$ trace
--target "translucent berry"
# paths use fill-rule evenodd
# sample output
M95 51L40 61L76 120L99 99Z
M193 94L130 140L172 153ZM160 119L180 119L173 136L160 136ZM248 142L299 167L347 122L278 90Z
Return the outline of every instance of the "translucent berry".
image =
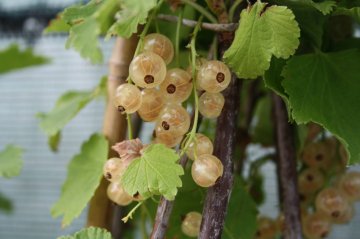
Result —
M360 172L349 172L345 174L340 178L339 185L338 185L341 191L343 192L347 199L351 200L352 201L356 201L360 200Z
M333 187L329 187L319 192L316 198L315 203L317 211L321 212L325 215L330 219L334 219L335 220L344 216L346 213L350 205L343 193L338 189Z
M158 117L165 104L164 99L159 91L159 90L153 88L151 89L144 89L142 92L142 104L138 111L139 116L145 121L155 121Z
M323 173L319 170L314 168L307 168L299 174L298 179L298 184L299 192L303 194L310 194L314 193L323 187L325 180Z
M255 238L258 239L274 239L277 233L277 225L275 221L273 219L266 217L260 216L262 217L258 217L257 222L257 230L255 234Z
M191 75L190 75L185 71L181 69L177 68L168 71L165 78L164 82L160 85L160 89L161 93L165 98L167 102L177 103L181 103L186 100L190 96L192 89L192 84Z
M215 118L219 116L220 115L224 105L225 101L224 96L220 93L214 93L204 92L199 99L199 110L202 115L207 118Z
M186 214L185 218L184 218L181 226L182 232L186 235L190 237L197 237L199 233L201 224L202 216L200 213L196 212L190 212Z
M136 112L140 107L142 103L142 99L141 92L135 85L129 84L125 83L127 84L123 84L118 87L117 87L115 95L115 105L121 113L128 113L128 114Z
M320 142L316 142L318 143L313 143L306 146L302 154L302 159L305 164L312 168L316 168L327 169L332 166L331 165L331 161L333 156L333 151L329 149L327 144Z
M331 231L331 223L327 217L324 214L317 212L313 214L311 214L306 216L303 222L303 232L305 236L309 239L322 239L327 237Z
M217 93L222 91L227 88L230 82L231 78L231 74L229 69L225 64L220 61L209 61L205 63L199 68L199 70L197 76L197 82L201 88L208 92L213 93Z
M158 55L154 53L150 52L146 52L141 54L140 54L134 58L130 64L129 69L129 74L134 83L138 86L144 88L151 88L155 87L159 85L164 81L166 73L166 65L163 59Z
M336 224L344 224L349 223L354 216L355 214L355 210L354 205L350 204L349 205L349 206L344 214L337 218L332 219L332 222Z
M162 110L158 118L156 125L156 133L157 137L163 131L168 131L168 132L173 134L174 138L175 137L183 136L189 129L190 125L190 117L187 111L182 106L175 104L169 104Z
M192 160L195 160L195 155L197 157L204 154L212 154L213 152L213 145L210 139L204 135L200 133L197 133L194 139L189 145L186 152L187 156Z
M119 158L109 158L111 159L107 160L105 164L104 163L103 172L104 176L108 181L113 182L119 181L123 173L126 169L128 165L125 165L123 161Z
M223 165L221 161L215 156L210 154L204 154L202 155L201 155L194 161L192 165L191 172L193 179L195 183L202 187L209 187L214 185L219 177L221 177L223 173Z
M115 182L111 182L113 183L110 183L107 189L107 194L109 199L115 203L121 206L125 206L131 203L133 199L124 189L121 185L122 184Z
M161 34L155 33L147 35L144 39L144 43L143 48L144 46L144 51L149 51L154 53L158 55L164 60L166 64L168 64L172 61L174 54L174 48L172 42L165 36Z
M182 141L183 137L182 135L178 136L175 135L171 132L161 129L157 131L155 131L155 143L160 143L166 145L166 146L171 148L176 146L177 145ZM157 126L160 127L162 126Z

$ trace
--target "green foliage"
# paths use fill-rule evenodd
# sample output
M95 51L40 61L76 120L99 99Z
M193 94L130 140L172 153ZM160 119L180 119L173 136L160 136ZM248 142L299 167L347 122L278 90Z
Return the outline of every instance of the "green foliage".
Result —
M334 11L333 15L346 15L351 17L356 21L359 23L360 23L360 7L354 7L349 9L347 8L339 7Z
M152 144L145 149L141 157L134 160L129 166L122 177L121 180L125 190L131 195L138 193L144 197L147 197L153 194L160 194L169 200L173 200L177 192L177 188L182 186L180 175L184 174L183 168L177 163L179 157L174 150L168 148L161 144Z
M332 53L324 53L320 52L294 57L288 61L283 73L284 77L283 86L288 95L293 117L298 123L304 123L313 121L323 126L343 141L351 155L350 162L355 163L360 162L360 141L357 139L360 132L358 125L360 117L360 108L358 96L358 92L360 92L360 84L358 78L360 74L360 50L349 50Z
M74 235L70 236L63 236L57 238L59 239L112 239L111 233L101 228L90 227L88 228L87 228L75 233Z
M100 28L94 18L90 18L79 24L76 25L71 28L69 33L69 37L66 43L67 48L73 47L79 52L82 57L86 59L90 59L94 63L101 63L103 59L102 58L102 53L100 47L99 48L98 36L100 33Z
M315 2L312 0L301 0L301 2L310 6L311 6L319 11L323 14L325 15L331 13L331 12L334 8L336 5L336 1L331 0L327 0L322 2Z
M0 74L7 73L7 72L15 70L32 66L41 65L45 64L49 62L48 58L42 56L36 55L33 53L32 49L29 48L25 50L20 50L18 45L14 44L12 45L11 45L7 48L1 51L0 52Z
M223 234L223 239L253 239L257 228L257 223L256 219L257 215L257 208L255 203L251 197L245 189L243 184L239 178L236 178L229 203L227 213L225 224L225 231Z
M61 15L64 21L68 24L73 25L83 21L87 18L92 16L98 9L101 3L101 1L97 1L93 0L88 3L89 4L83 5L79 5L71 6L65 9Z
M60 132L65 125L70 121L89 103L96 98L100 96L105 95L106 89L106 76L101 81L99 85L92 90L88 91L71 91L67 92L60 97L57 101L53 109L48 113L40 113L36 116L40 119L40 127L46 134L49 138L49 145L52 150L56 151L60 140Z
M108 35L116 35L124 37L129 38L132 34L137 32L138 26L140 24L145 24L149 11L155 7L158 1L154 0L136 0L138 1L130 0L123 0L122 3L122 8L116 15L117 20L111 27L108 32Z
M72 159L68 166L68 172L66 180L62 187L61 195L59 199L53 207L51 213L53 217L57 217L63 215L62 226L67 226L77 217L78 217L84 208L93 195L101 180L103 172L102 173L103 166L107 159L108 149L108 143L104 136L97 134L93 134L90 139L83 144L81 148L81 152Z
M262 75L269 68L272 55L278 58L287 58L293 54L299 45L300 30L293 14L291 10L283 6L278 6L274 5L266 8L266 3L262 3L261 1L257 1L252 7L242 11L240 25L236 32L233 43L224 55L224 60L240 78L255 78Z
M19 175L23 165L23 161L22 159L23 153L23 149L15 145L8 145L1 151L0 152L0 177L10 178Z
M58 17L50 21L49 25L44 29L43 34L58 33L68 33L70 29L71 26L65 22L63 18L59 15Z
M273 132L273 124L271 115L272 113L272 108L271 99L270 95L265 97L261 98L258 102L255 109L254 116L255 117L253 123L251 130L250 128L250 133L252 141L252 142L256 143L260 143L264 145L272 145L274 137Z
M6 213L9 213L13 210L13 206L12 201L3 194L0 191L0 211L2 211Z

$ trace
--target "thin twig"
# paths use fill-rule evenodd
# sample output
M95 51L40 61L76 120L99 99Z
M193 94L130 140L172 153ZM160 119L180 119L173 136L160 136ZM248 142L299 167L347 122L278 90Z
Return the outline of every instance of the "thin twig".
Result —
M221 32L226 31L232 32L236 30L239 24L235 23L222 24L208 23L204 22L201 24L201 28L217 32ZM174 22L178 22L179 20L180 19L176 16L171 15L159 14L157 17L158 19L166 21ZM185 26L194 28L197 24L197 21L192 20L183 18L182 20L182 24Z
M273 101L275 110L275 121L277 142L277 146L279 158L278 164L280 173L280 180L283 199L283 209L285 217L285 226L284 239L302 239L302 234L300 216L299 196L297 188L296 154L294 134L293 129L289 122L287 110L284 101L278 96L273 93Z

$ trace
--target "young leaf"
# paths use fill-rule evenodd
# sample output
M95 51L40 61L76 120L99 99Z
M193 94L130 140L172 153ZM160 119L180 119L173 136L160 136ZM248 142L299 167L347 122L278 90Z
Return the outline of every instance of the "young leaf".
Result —
M63 236L56 238L59 239L112 239L111 233L102 228L88 227L90 228L83 229L80 231L71 236Z
M104 2L93 0L91 1L85 5L77 5L66 8L61 15L63 20L67 23L71 25L76 24L83 21L87 18L94 14L99 7L99 5L103 3Z
M80 110L84 108L90 101L101 95L105 95L106 83L106 77L104 77L96 88L90 91L73 91L67 92L60 97L57 101L54 108L48 113L38 113L37 116L40 120L40 128L46 133L48 137L49 146L54 150L58 145L60 138L58 135L64 126L78 114Z
M19 175L23 165L23 161L22 159L23 153L23 149L17 146L13 145L7 145L4 150L0 151L0 177L10 178Z
M23 51L19 49L18 45L14 44L12 45L11 45L7 48L1 51L0 52L0 74L6 73L14 70L28 67L32 66L41 65L45 64L49 62L49 59L45 57L36 55L33 53L32 49L29 48Z
M228 50L224 53L224 60L240 78L255 78L262 75L269 68L272 55L278 58L287 58L293 55L299 44L300 29L291 10L283 6L278 6L274 5L266 8L266 3L262 3L261 1L257 1L254 5L242 11L239 26L236 32L234 41Z
M122 3L122 10L119 11L117 15L117 19L115 23L111 27L108 32L108 36L112 35L116 35L128 38L134 33L136 33L139 24L144 24L148 15L149 11L156 6L157 0L136 0L138 1L130 0L123 0Z
M121 179L125 190L131 195L138 193L144 196L149 196L149 194L160 194L169 200L173 200L177 192L177 187L182 187L182 182L179 176L184 174L183 168L177 163L179 157L174 150L168 148L161 144L154 144L147 147L140 158L135 159L128 167Z
M239 178L236 178L235 182L229 203L227 213L225 224L225 228L227 229L228 233L224 233L224 239L253 239L257 228L257 223L256 219L257 215L257 208L255 203L251 197L245 189L243 184ZM230 232L233 236L231 238L229 235Z
M65 22L63 18L59 15L54 19L51 20L48 26L44 29L43 34L58 33L68 33L70 29L70 25Z
M95 134L90 137L90 139L83 144L81 148L81 152L72 159L68 166L68 171L66 180L62 187L61 195L59 199L53 207L51 213L53 217L57 217L63 215L62 226L67 226L76 218L77 218L93 195L100 182L102 175L102 169L105 162L106 162L108 150L108 143L103 135Z
M358 125L360 117L360 107L358 94L360 91L360 83L358 77L360 74L360 50L349 50L332 53L318 53L299 56L294 57L288 61L283 73L284 77L283 85L285 90L288 95L293 117L298 123L305 123L311 121L315 122L323 126L343 141L351 155L350 162L355 163L360 162L360 140L359 142L360 129Z
M95 18L89 18L82 22L72 27L70 31L69 37L66 43L66 48L74 47L78 51L82 57L86 59L90 59L94 63L101 63L103 59L102 58L102 53L100 47L99 48L98 36L100 33L100 27L97 22Z

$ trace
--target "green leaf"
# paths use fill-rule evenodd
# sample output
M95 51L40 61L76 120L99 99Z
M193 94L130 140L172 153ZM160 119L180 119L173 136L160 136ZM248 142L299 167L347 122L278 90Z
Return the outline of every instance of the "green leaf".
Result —
M355 7L348 9L349 8L338 7L333 13L333 15L346 15L351 17L356 21L359 23L360 23L360 7Z
M134 160L125 172L121 179L125 190L131 195L138 193L143 196L146 197L152 194L160 194L169 200L173 200L177 192L177 188L182 186L180 175L184 174L183 168L177 163L179 157L174 150L168 148L161 144L152 144L145 149L141 157Z
M360 50L350 50L333 53L320 53L296 56L289 60L283 72L284 78L283 85L285 90L288 95L293 117L298 123L315 122L323 126L345 143L351 155L350 162L355 163L360 162L360 140L359 142L360 128L358 127L360 116L360 107L358 94L360 91L360 83L359 79L360 71Z
M272 90L282 97L282 98L287 99L287 95L282 85L281 86L282 81L283 77L282 79L281 73L286 63L286 61L284 60L273 58L271 62L271 67L266 71L263 79L266 87Z
M257 215L257 208L255 203L251 197L245 189L243 184L239 178L236 178L229 203L227 213L225 224L225 230L223 238L226 239L253 239L257 228L257 223L256 219ZM233 235L232 238L229 234ZM228 233L225 232L228 231Z
M59 199L53 207L51 213L53 217L63 216L62 224L64 227L69 225L73 220L79 216L86 205L93 195L101 180L103 172L102 168L107 159L108 149L108 143L103 135L95 134L90 137L90 139L83 144L81 148L81 152L72 159L68 166L68 171L66 180L62 187L61 195Z
M138 1L130 0L123 0L122 3L122 10L119 11L116 16L117 18L116 22L112 25L108 32L108 37L111 35L117 35L122 37L129 38L132 34L137 32L138 24L145 24L149 11L156 6L157 2L156 0L136 0Z
M63 18L61 16L57 16L56 18L51 20L48 26L44 29L43 34L58 33L68 33L70 29L71 26L65 22Z
M100 83L97 87L90 91L71 91L67 92L60 97L57 101L54 108L48 113L38 113L37 116L40 120L40 127L47 135L50 139L48 141L51 148L54 149L58 146L60 138L60 132L65 125L70 121L90 102L94 99L105 94L106 90L106 76L100 82Z
M88 227L90 228L83 229L80 231L71 236L63 236L57 238L59 239L112 239L111 233L102 228Z
M331 0L327 0L322 2L315 2L311 0L301 0L301 2L308 5L313 7L319 11L323 14L325 15L329 14L333 10L336 5L336 1Z
M101 50L99 44L98 37L100 33L100 27L97 22L95 18L88 18L81 23L74 26L70 29L69 37L66 43L66 48L72 47L78 51L83 58L91 60L92 63L101 63L103 59Z
M294 54L299 44L300 29L291 10L283 6L278 6L274 5L266 8L266 3L258 1L251 7L242 11L239 26L236 32L234 41L228 50L224 53L224 60L240 78L255 78L262 75L269 68L272 55L278 58L287 58Z
M0 74L7 73L7 72L15 70L32 66L42 65L48 63L49 59L45 57L37 55L34 54L31 48L21 51L18 46L19 45L13 44L7 48L1 51L0 52Z
M23 165L23 161L22 159L23 153L23 149L15 145L7 145L4 150L0 151L0 177L10 178L19 175Z
M6 213L9 213L13 210L13 206L12 201L3 194L0 191L0 211L2 211Z
M87 18L92 16L96 11L103 1L99 1L93 0L91 1L85 5L77 5L66 8L61 15L64 21L69 24L76 24L83 21Z

